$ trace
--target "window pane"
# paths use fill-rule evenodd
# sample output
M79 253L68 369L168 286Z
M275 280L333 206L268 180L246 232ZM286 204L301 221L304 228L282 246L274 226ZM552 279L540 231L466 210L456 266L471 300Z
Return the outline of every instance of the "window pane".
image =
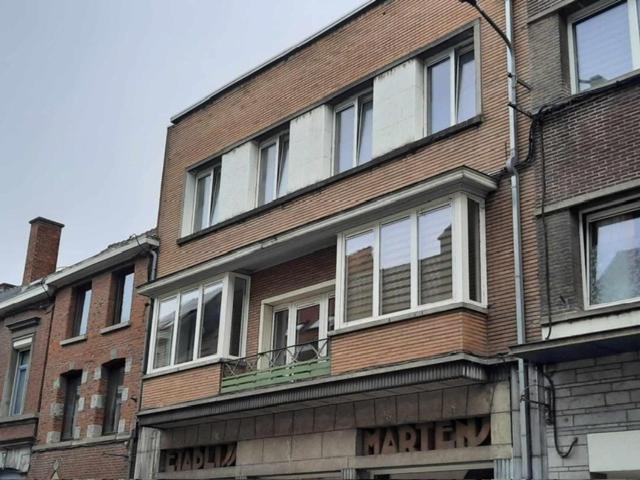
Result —
M159 308L158 321L155 344L154 363L154 368L158 368L166 366L171 363L171 352L175 317L177 306L177 300L175 297L161 302Z
M336 136L335 157L336 173L340 173L353 167L354 131L354 120L355 108L351 106L336 114L335 138Z
M427 304L452 298L452 260L451 207L448 206L419 215L418 223L419 245L419 266L420 304Z
M474 51L471 51L459 56L458 61L458 76L457 121L461 122L471 118L476 114L476 90L475 67Z
M17 352L16 365L16 370L13 385L12 401L10 415L20 415L23 411L26 389L27 383L27 379L30 357L30 350L24 350Z
M219 215L218 200L220 188L221 178L221 165L216 165L213 170L213 182L212 191L210 212L209 217L209 225L213 225L219 221Z
M329 331L333 331L335 327L335 297L330 297L328 300L328 323L327 330Z
M345 293L346 301L346 309L345 313L347 322L372 316L373 300L373 246L374 236L372 230L359 235L351 237L346 240L346 289Z
M244 315L244 300L246 295L247 281L243 278L237 276L234 280L234 284L233 305L231 323L230 346L229 354L235 356L239 356L241 351L242 339L242 327Z
M481 301L481 262L480 239L480 208L478 203L473 200L468 199L467 203L468 207L468 257L469 267L469 299L476 301Z
M410 308L411 304L411 225L409 217L401 220L381 226L380 233L380 291L381 313L385 314Z
M204 287L204 292L203 307L199 357L205 357L217 354L220 320L221 304L223 289L222 283Z
M288 310L282 310L274 313L273 327L272 350L274 350L271 360L273 365L284 365L286 362L286 349L288 341Z
M428 107L429 115L429 132L434 133L451 126L451 95L450 60L446 59L430 67L429 68L429 103Z
M177 332L176 360L175 363L181 363L193 360L195 332L196 326L198 301L199 301L199 290L192 290L181 295Z
M591 303L595 304L612 302L640 297L640 212L632 212L590 223L590 281Z
M119 298L119 306L118 304L119 311L116 318L116 323L129 323L130 321L134 284L134 271L128 273L120 278L119 288L120 290L118 294Z
M66 440L74 438L74 428L78 423L78 410L77 412L78 401L80 397L80 374L73 374L65 376L65 399L63 417L62 440Z
M81 287L77 292L75 319L73 336L86 335L91 302L91 288L82 289Z
M296 316L296 345L298 345L295 358L299 361L305 361L317 358L317 353L319 333L320 307L318 304L298 309Z
M275 142L272 145L262 148L261 152L260 171L259 198L259 204L262 205L274 200L275 196L275 183L277 167L277 163L276 152L277 148Z
M574 27L579 90L584 90L596 87L627 72L632 69L631 45L627 2L623 2L615 6L577 23Z
M279 197L284 195L287 193L288 183L288 168L289 146L289 141L288 137L286 137L281 139L280 144L280 158L279 162L278 183L278 187L277 196Z
M113 433L117 432L121 409L122 397L122 390L124 375L124 365L121 363L107 369L107 388L105 406L103 428L103 434Z
M194 212L193 231L198 231L209 226L209 214L208 210L209 206L209 200L211 197L211 181L212 183L211 175L206 175L197 179L196 186L195 208Z
M358 165L363 164L370 161L372 158L372 135L373 113L373 101L370 100L363 103L360 108L359 128Z

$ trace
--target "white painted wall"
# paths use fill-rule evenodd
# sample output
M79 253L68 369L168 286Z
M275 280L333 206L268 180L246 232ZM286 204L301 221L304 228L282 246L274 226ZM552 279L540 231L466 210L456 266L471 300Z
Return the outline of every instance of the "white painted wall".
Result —
M327 105L322 105L292 120L290 124L290 155L288 185L288 193L289 193L322 180L332 175L332 145L333 109Z
M258 145L254 142L250 141L236 148L222 157L221 172L221 181L219 199L220 219L224 220L252 209L256 207L256 196L259 150Z
M411 59L380 75L375 78L373 94L374 101L373 124L373 154L374 158L406 144L419 139L424 136L425 111L424 86L424 65L419 59Z
M634 431L611 432L592 434L588 434L587 438L589 465L589 470L593 472L610 474L610 478L640 478L640 455L638 454L640 447L640 430L632 430Z

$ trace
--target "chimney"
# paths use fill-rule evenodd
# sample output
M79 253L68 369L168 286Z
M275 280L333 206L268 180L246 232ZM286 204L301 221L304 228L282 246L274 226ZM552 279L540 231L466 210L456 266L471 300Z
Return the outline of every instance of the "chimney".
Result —
M22 285L26 285L55 271L57 262L61 232L64 225L60 223L41 217L37 217L30 221L31 227Z

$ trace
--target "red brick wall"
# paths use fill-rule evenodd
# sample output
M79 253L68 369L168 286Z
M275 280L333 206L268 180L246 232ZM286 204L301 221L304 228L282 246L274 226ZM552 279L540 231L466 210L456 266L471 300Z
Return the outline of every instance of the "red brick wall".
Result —
M221 364L214 364L147 379L144 381L143 392L143 408L148 409L161 407L209 397L216 395L220 392L221 370Z

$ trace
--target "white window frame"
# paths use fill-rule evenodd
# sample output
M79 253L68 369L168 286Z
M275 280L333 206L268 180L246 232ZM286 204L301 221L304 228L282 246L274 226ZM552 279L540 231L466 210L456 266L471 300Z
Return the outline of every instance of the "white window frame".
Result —
M190 233L195 233L210 227L215 224L210 222L211 218L212 208L218 208L217 204L213 205L213 199L215 192L215 181L216 177L215 172L217 168L219 181L221 180L221 170L222 166L221 161L216 161L211 165L201 170L197 170L189 174L193 176L193 189L191 203ZM207 212L208 224L202 227L197 231L195 227L197 198L198 190L198 181L202 178L211 175L211 192L205 206Z
M430 68L444 60L449 59L450 63L450 114L450 124L447 128L458 124L458 112L459 102L458 87L459 83L458 72L458 61L461 56L472 51L474 52L475 72L476 77L474 82L475 94L475 105L476 115L478 114L480 106L479 99L480 95L478 87L479 71L479 65L477 53L474 40L470 39L456 45L428 58L425 62L424 78L425 108L424 135L428 136L442 131L433 132L430 123L432 106L429 100L430 96Z
M10 416L18 416L24 414L24 406L27 396L27 392L30 373L32 362L33 350L32 346L33 340L33 336L28 336L17 339L13 341L12 346L13 353L15 360L15 364L13 370L13 375L11 385L9 408L8 412ZM16 382L20 365L18 361L20 353L28 350L30 351L28 365L26 371L23 397L21 400L20 413L16 414L13 414L14 408L18 400L16 397L17 393L16 386Z
M486 251L485 206L484 199L468 193L458 192L420 206L344 232L338 235L337 248L336 283L335 330L379 320L383 320L453 304L463 303L485 308L487 302L486 275ZM451 205L452 219L452 299L424 304L419 304L419 283L418 220L419 215ZM380 288L380 227L391 222L409 217L411 222L411 306L407 309L381 315ZM345 256L347 238L372 230L374 234L373 289L373 315L367 318L345 321L345 303L346 267ZM468 198L479 204L480 253L480 301L470 300L469 281L469 272L468 215L467 202Z
M639 0L602 0L571 15L567 19L567 33L568 41L569 63L571 90L573 94L580 93L578 77L578 68L574 25L600 13L605 10L618 4L627 3L628 13L629 29L631 44L632 70L620 76L605 83L601 86L614 82L618 79L629 75L640 68L640 35Z
M332 170L334 175L341 173L338 168L337 159L338 146L337 143L338 138L337 131L337 117L339 113L350 107L354 107L354 143L352 151L351 168L355 168L358 164L360 141L360 118L361 106L369 101L373 102L373 88L368 88L352 96L348 99L334 106L332 143Z
M282 144L285 139L289 140L289 133L287 130L286 132L282 132L260 143L258 151L258 169L256 195L256 205L259 206L265 205L286 194L286 192L279 196L278 188L282 174L282 157L281 152ZM261 175L263 158L262 154L262 150L276 144L276 171L274 177L274 183L273 187L275 194L273 199L260 204L262 189Z
M635 302L640 301L640 297L636 297L612 302L592 304L590 296L590 279L589 251L591 243L590 224L594 222L615 216L624 213L640 210L640 200L629 202L630 198L626 198L593 208L583 210L580 214L579 230L581 263L583 290L583 304L585 310L596 310L617 305L622 305Z
M250 277L235 273L225 273L206 282L185 287L176 292L164 295L155 299L147 372L153 373L173 370L177 367L186 367L223 359L236 359L244 356L246 349L250 286ZM200 336L202 324L204 289L210 286L222 283L222 295L220 311L220 322L218 334L218 344L216 354L198 358ZM189 362L175 363L177 343L178 324L180 316L180 303L182 294L198 290L198 302L194 340L193 357ZM176 298L177 306L174 315L172 343L169 364L155 369L154 364L159 312L161 302ZM236 356L229 354L230 344L230 335L232 322L234 281L237 277L243 279L247 282L243 306L243 315L240 336L241 340L240 349L240 354Z

